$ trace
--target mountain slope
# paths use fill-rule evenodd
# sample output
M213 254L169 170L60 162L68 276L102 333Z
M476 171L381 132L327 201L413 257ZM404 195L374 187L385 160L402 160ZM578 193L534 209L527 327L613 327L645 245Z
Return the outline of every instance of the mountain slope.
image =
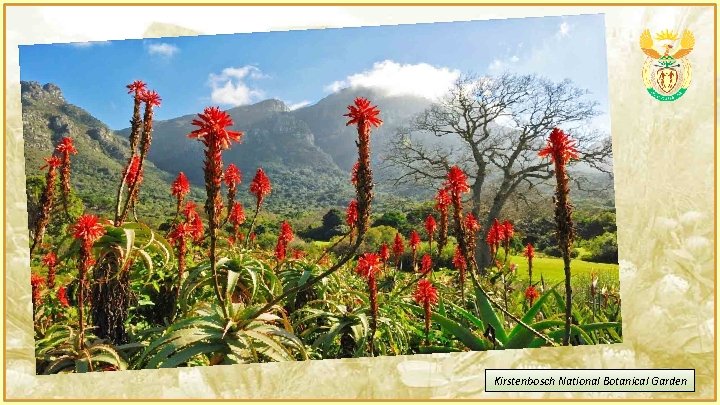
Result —
M300 209L344 205L353 197L347 174L338 168L329 155L315 145L314 135L306 124L289 111L286 105L278 100L266 100L259 103L227 110L235 123L232 129L244 131L243 141L223 153L224 164L234 163L242 170L244 177L240 199L249 204L251 197L246 190L257 168L262 167L270 177L274 192L267 198L268 209L286 214ZM204 183L203 166L204 155L202 142L186 137L194 128L191 122L197 115L189 115L169 120L155 122L153 142L148 158L159 168L171 173L185 172L192 184L200 185ZM126 139L130 130L124 129L117 134Z
M26 171L26 177L44 175L44 171L39 168L44 165L44 158L52 155L55 143L64 136L70 136L74 141L78 154L71 157L72 167L71 184L76 193L83 201L87 211L106 213L114 212L116 192L129 152L129 146L127 140L119 138L104 124L79 107L68 103L64 98L60 89L52 84L41 85L36 82L21 82L21 92ZM158 170L151 162L145 166L144 184L140 194L141 204L137 213L152 220L160 220L163 212L170 212L173 208L172 198L169 193L169 183L172 179L170 174Z

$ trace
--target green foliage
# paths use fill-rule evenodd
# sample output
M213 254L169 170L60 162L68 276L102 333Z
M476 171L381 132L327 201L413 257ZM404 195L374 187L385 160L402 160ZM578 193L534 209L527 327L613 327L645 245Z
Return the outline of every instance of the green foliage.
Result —
M618 263L618 252L617 237L616 233L606 232L601 235L595 237L586 242L584 246L587 250L587 254L582 256L582 259L590 262L609 263Z

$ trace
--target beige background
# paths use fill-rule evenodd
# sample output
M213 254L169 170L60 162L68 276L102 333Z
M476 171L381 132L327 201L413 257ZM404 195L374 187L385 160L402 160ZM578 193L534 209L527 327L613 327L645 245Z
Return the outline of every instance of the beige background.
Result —
M301 7L202 8L186 7L11 7L7 8L6 167L5 281L6 293L6 398L317 398L415 399L506 398L711 398L715 395L714 322L714 141L714 9L710 7L475 7ZM295 29L590 13L605 13L614 156L624 343L618 345L392 357L286 363L55 376L35 376L28 259L28 241L17 44L23 44ZM484 393L484 369L509 367L618 368L696 368L696 394L633 393L602 394ZM642 86L641 69L644 57L638 46L639 33L645 28L653 30L690 28L698 41L689 58L693 65L693 81L687 93L676 102L658 102Z

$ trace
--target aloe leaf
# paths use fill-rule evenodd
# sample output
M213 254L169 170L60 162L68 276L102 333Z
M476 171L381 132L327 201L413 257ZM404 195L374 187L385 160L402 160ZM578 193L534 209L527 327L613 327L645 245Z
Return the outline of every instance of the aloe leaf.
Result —
M478 351L484 351L489 349L489 345L482 339L477 337L472 331L449 319L448 319L437 313L433 313L431 319L440 325L471 350Z
M482 289L475 287L476 296L478 301L481 318L485 324L491 325L495 330L495 336L498 341L504 345L506 344L508 338L506 332L503 327L503 325L497 314L492 307L492 305Z

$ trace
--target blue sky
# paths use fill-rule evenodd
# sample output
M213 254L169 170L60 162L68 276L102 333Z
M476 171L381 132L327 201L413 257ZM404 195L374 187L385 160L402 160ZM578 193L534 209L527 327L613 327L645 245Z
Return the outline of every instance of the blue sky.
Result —
M293 108L314 103L340 88L359 85L379 87L396 94L409 93L434 98L461 73L491 75L503 72L536 73L554 80L571 79L579 86L589 90L603 112L608 111L607 72L603 15L579 16L533 18L371 27L134 40L86 43L20 46L21 79L59 84L68 101L85 109L114 129L127 128L133 104L124 86L134 80L142 79L163 98L163 105L155 111L158 120L199 112L209 104L227 108L273 98L281 99ZM609 132L609 116L605 114L593 123L598 127Z

